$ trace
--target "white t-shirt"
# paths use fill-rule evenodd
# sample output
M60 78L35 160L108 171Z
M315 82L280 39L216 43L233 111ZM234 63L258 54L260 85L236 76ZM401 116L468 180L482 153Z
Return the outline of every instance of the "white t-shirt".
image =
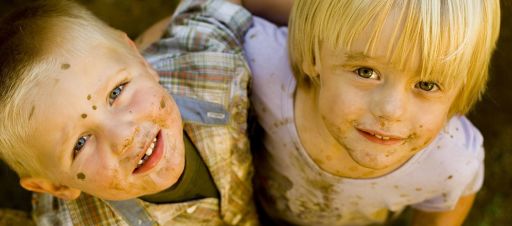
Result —
M477 192L483 184L483 139L479 131L464 117L453 117L432 143L413 157L401 167L384 176L370 179L352 179L336 176L324 171L316 165L301 145L294 122L293 105L293 96L296 84L289 63L287 48L287 29L278 27L259 18L255 18L253 27L246 34L244 47L248 61L253 72L252 100L258 121L264 130L263 150L254 150L256 170L256 192L263 207L269 215L299 225L359 225L384 222L388 216L388 211L399 212L406 206L411 205L416 208L428 211L441 211L453 208L461 196Z

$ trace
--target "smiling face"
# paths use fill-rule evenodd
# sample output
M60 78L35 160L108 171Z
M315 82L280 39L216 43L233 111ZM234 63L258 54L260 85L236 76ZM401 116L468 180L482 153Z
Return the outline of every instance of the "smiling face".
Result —
M98 44L82 56L71 59L62 57L59 68L36 86L37 97L31 101L33 116L31 121L35 128L30 146L35 150L42 166L55 184L77 189L103 199L114 200L127 199L158 192L174 184L182 173L184 165L184 149L182 135L182 123L177 106L172 98L158 82L158 74L145 63L142 57L132 57L104 44Z
M354 39L350 49L335 47L326 43L319 48L318 61L315 67L317 84L306 85L299 83L297 94L296 105L296 112L311 111L305 114L306 120L298 121L299 133L309 154L320 167L331 173L344 176L367 177L378 176L397 168L432 141L444 126L448 118L450 109L459 89L460 85L448 85L436 80L421 79L420 54L410 54L412 56L404 67L399 67L388 55L389 45L395 23L389 22L383 26L383 32L371 52L367 50L369 34L362 34ZM304 101L310 104L297 104Z
M325 126L329 133L357 164L367 168L376 169L382 169L405 161L432 141L443 127L447 119L448 113L456 92L435 82L418 80L417 71L402 71L391 66L380 58L342 50L334 51L329 48L322 48L321 53L322 65L318 70L320 77L320 86L318 90L318 111L322 126Z

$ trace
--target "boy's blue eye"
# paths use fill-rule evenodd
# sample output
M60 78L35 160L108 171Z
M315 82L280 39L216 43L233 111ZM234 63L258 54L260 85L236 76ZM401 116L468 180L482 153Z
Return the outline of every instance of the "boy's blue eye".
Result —
M361 78L374 79L378 79L379 77L377 73L373 69L365 67L363 67L355 70L354 72L358 74L358 76L363 77Z
M76 156L81 150L85 145L89 137L90 136L81 136L76 142L73 148L73 158L77 157Z
M113 103L122 92L124 88L125 84L120 84L122 85L119 85L110 92L109 97L109 104L113 104Z
M424 91L428 91L430 92L439 90L439 85L434 82L426 81L419 81L421 82L416 83L415 87L420 89Z

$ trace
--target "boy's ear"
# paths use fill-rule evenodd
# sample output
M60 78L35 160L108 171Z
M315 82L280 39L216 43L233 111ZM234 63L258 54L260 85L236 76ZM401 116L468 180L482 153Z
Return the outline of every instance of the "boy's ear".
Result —
M320 72L318 72L320 68L319 68L318 64L311 65L308 63L304 61L302 65L302 69L304 72L304 73L308 75L312 78L314 78L318 77L319 73Z
M24 189L35 192L44 193L48 193L65 200L72 200L78 198L82 192L80 190L62 185L57 185L47 179L34 177L25 177L20 179L20 184Z
M320 51L318 47L315 47L314 52L314 57L312 60L312 62L309 62L305 60L304 59L301 66L303 71L303 72L310 76L313 79L318 79L321 69L320 55Z

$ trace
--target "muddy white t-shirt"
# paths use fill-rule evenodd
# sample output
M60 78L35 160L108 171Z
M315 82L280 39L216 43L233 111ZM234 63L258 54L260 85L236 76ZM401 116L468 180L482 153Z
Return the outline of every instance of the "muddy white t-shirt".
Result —
M287 49L287 30L255 17L253 26L246 35L244 48L253 73L252 100L258 121L264 130L263 146L262 150L254 150L256 169L256 193L263 207L270 216L300 225L360 225L386 221L390 211L399 212L406 206L411 205L415 208L428 211L442 211L452 209L460 197L477 192L483 184L483 139L479 131L464 117L453 117L430 145L418 153L402 166L387 175L370 179L352 179L335 176L319 168L304 149L300 142L294 122L293 105L293 97L296 83L290 68Z

